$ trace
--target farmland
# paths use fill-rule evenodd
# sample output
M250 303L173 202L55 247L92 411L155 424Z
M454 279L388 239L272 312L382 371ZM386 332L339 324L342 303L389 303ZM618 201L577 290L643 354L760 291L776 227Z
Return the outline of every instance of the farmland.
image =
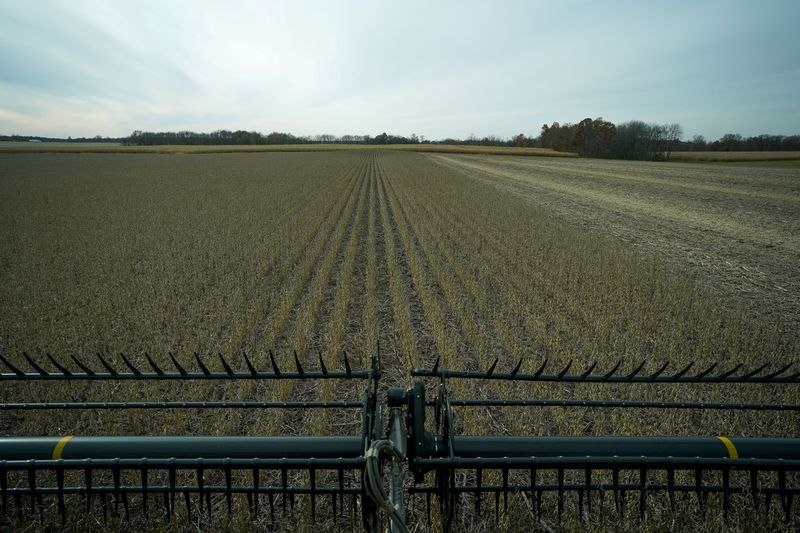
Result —
M0 154L0 352L24 367L19 353L68 355L123 354L143 363L145 351L166 367L170 351L188 365L192 354L227 354L231 363L242 367L244 351L264 365L270 348L282 366L293 364L293 350L308 367L316 367L320 352L328 367L338 367L345 349L362 366L380 342L385 386L409 386L408 370L441 359L443 366L458 368L512 368L521 357L529 370L547 358L554 367L574 360L579 367L611 368L619 358L629 371L643 358L651 369L668 360L673 370L689 362L789 363L799 354L800 174L795 170L721 169L717 167L384 151L334 150L326 152L191 154ZM531 409L474 409L457 413L464 434L606 435L611 434L796 436L800 422L794 413L665 411ZM3 434L302 434L357 431L359 421L333 412L182 411L167 413L131 410L121 415L110 412L14 413L1 421ZM336 382L266 385L248 381L240 386L222 383L148 384L145 388L113 383L63 387L27 384L2 388L2 401L62 401L92 399L334 399L345 393ZM679 399L699 401L800 402L790 388L762 386L728 387L550 385L454 384L455 397L513 394L549 398ZM697 526L698 517L671 517L662 501L648 518L653 529ZM530 516L521 499L500 525L512 531ZM237 530L250 522L243 504L228 524ZM459 518L459 528L492 526L467 513ZM720 513L708 512L706 526L721 528ZM746 514L737 518L742 529L750 522Z

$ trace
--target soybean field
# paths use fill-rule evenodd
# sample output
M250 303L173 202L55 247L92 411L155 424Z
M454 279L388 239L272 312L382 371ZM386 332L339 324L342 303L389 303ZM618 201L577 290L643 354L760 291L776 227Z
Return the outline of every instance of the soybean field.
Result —
M686 164L627 163L555 158L349 150L324 152L0 154L0 356L25 367L24 351L46 362L46 355L95 357L122 364L121 353L136 364L190 364L198 353L212 370L222 368L218 354L237 367L245 367L244 354L266 367L271 350L279 366L341 367L344 352L362 368L380 346L383 388L410 385L409 369L439 363L450 369L512 369L520 359L528 372L541 365L610 368L633 371L642 361L649 370L741 362L753 369L766 362L778 367L798 359L800 318L800 169L748 169ZM346 412L310 410L131 410L123 411L10 411L0 419L3 435L301 435L358 433L360 420ZM723 435L796 436L800 430L798 414L765 411L536 409L486 407L456 412L460 432L469 435ZM338 381L302 382L182 382L65 384L13 383L2 387L0 402L85 401L87 397L109 400L235 400L314 401L358 397L358 388ZM662 400L799 403L794 387L642 386L452 381L452 394L463 399L514 394L518 397ZM724 520L714 494L704 515L669 511L669 502L653 498L645 523L637 515L584 517L577 510L561 522L546 512L537 523L545 529L750 529L753 524L789 530L799 521L739 512ZM253 520L243 502L235 503L231 517L176 514L159 522L165 530L283 528L288 530L351 529L319 511L316 526L301 513L274 526L267 510ZM455 530L521 530L535 520L525 495L514 496L498 522L465 509L455 518ZM74 529L101 530L130 525L90 515L72 518ZM423 504L411 502L410 523L420 532L428 529ZM59 523L46 512L30 530Z

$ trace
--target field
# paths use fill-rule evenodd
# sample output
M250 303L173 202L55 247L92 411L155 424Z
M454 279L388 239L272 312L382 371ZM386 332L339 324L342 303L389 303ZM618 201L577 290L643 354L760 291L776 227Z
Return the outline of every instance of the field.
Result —
M778 161L795 161L800 160L800 152L794 151L747 151L731 152L709 151L695 151L693 152L674 152L670 155L672 160L681 161L700 162L704 161L709 162L755 162Z
M509 369L522 357L529 371L546 358L555 366L574 360L579 367L611 368L618 358L629 371L643 358L652 370L667 360L673 370L689 362L789 363L798 356L800 309L800 174L797 170L725 168L706 165L627 163L605 161L353 150L310 152L198 154L0 154L0 352L21 365L21 350L40 356L103 353L116 362L119 352L144 362L144 351L167 365L169 351L188 365L193 353L229 355L234 365L244 366L242 351L253 355L264 366L269 348L286 367L295 349L305 364L316 368L319 351L329 367L338 367L343 349L364 365L380 341L386 385L409 386L408 370L441 359L443 366L466 369L487 368L497 356L498 368ZM507 408L458 411L459 429L463 434L797 436L800 420L794 413ZM307 412L205 411L10 413L0 421L4 435L123 434L291 434L356 433L359 421L336 413ZM331 399L355 392L339 384L228 385L209 383L139 387L109 383L64 387L32 385L2 387L2 401L79 401L87 399ZM800 402L792 386L640 386L463 384L453 381L453 394L460 398L509 395L550 398L680 399L690 401ZM778 511L766 519L744 509L723 523L719 503L712 495L705 518L694 512L670 512L667 500L654 497L644 525L635 517L602 516L583 523L571 499L562 526L571 529L793 529L800 519L784 524ZM530 528L531 513L523 498L515 497L499 524L466 511L458 515L456 530ZM250 527L246 503L238 502L231 518L174 518L173 529ZM82 516L73 528L103 529L98 517ZM558 529L552 504L541 527ZM425 530L424 505L416 506L416 523ZM283 526L312 531L310 522Z
M0 142L0 153L177 153L181 154L216 153L286 152L311 152L379 150L406 151L429 153L451 153L497 155L522 155L546 157L576 157L575 153L561 152L545 148L528 148L460 145L418 144L367 145L357 144L309 144L265 145L174 145L130 146L113 143L85 143L47 142L41 143L19 142Z

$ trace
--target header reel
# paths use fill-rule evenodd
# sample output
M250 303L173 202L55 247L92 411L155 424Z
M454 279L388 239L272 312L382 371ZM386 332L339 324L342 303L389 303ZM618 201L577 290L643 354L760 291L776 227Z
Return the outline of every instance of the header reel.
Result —
M509 506L509 494L526 498L533 514L577 512L584 518L611 510L624 516L633 499L642 518L648 513L650 498L660 495L673 509L691 500L699 513L705 513L710 498L718 501L725 516L747 498L755 511L773 514L777 508L789 525L800 521L793 502L800 489L800 438L584 436L580 437L550 437L515 435L460 435L454 414L455 408L492 407L565 407L800 411L800 404L546 399L540 398L462 399L452 395L449 382L459 379L584 383L651 384L701 383L798 385L800 374L791 368L743 370L743 364L715 373L716 365L694 374L689 366L669 374L666 365L644 373L644 363L627 373L620 373L621 363L606 372L596 372L594 364L580 373L570 373L571 364L551 374L544 363L532 374L522 373L522 361L509 373L496 372L496 362L485 372L448 370L438 366L410 371L417 378L409 389L388 389L385 406L377 397L381 373L379 355L373 356L370 369L354 370L345 354L342 370L328 370L320 357L320 370L305 370L296 356L293 371L281 370L270 353L270 371L261 371L245 356L246 370L235 370L220 356L223 371L210 371L201 357L195 356L199 371L187 370L170 354L175 369L162 369L148 355L149 370L138 368L123 356L126 369L114 368L104 356L98 356L102 371L72 357L78 371L47 355L56 371L47 370L25 353L23 357L34 371L26 371L0 355L9 372L0 373L0 381L61 380L188 380L365 379L363 399L315 402L234 401L196 402L24 402L0 404L0 410L66 409L269 408L361 409L361 435L346 436L200 436L194 437L96 436L14 437L0 438L0 503L4 525L42 511L44 499L53 499L63 522L79 496L87 512L113 512L128 518L135 503L147 514L154 499L160 499L167 517L178 511L209 513L222 505L231 511L234 495L243 495L253 516L268 514L271 521L281 520L300 496L308 501L312 521L317 521L317 502L329 502L334 520L346 513L352 522L359 513L365 530L407 531L407 519L422 520L421 497L430 518L432 499L438 502L441 529L451 529L457 508L469 508L480 517L493 507L496 521Z

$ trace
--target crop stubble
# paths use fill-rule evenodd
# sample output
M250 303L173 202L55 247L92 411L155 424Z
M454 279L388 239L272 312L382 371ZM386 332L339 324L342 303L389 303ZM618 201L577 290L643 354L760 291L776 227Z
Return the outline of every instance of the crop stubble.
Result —
M486 368L498 357L500 368L509 368L522 356L529 370L547 357L554 366L574 359L580 368L595 360L604 368L623 358L628 366L646 358L652 367L667 359L676 366L689 361L789 361L797 352L797 339L768 313L735 298L720 285L696 283L683 271L661 267L658 256L632 252L624 243L634 230L618 222L624 216L641 219L640 237L652 228L652 239L679 240L684 229L694 238L696 218L672 216L673 231L650 220L675 208L665 196L676 187L685 205L701 201L724 213L730 194L747 204L754 198L794 205L790 180L770 189L756 176L734 175L743 185L731 191L722 178L694 182L675 176L647 175L638 168L551 160L547 162L382 152L336 152L299 154L151 155L4 155L0 160L0 273L0 350L15 361L21 350L59 354L128 353L139 361L144 350L166 366L170 349L187 366L192 353L223 353L240 366L244 350L265 367L268 350L273 348L282 366L292 365L294 349L305 366L316 367L320 351L328 367L339 366L343 349L364 365L380 340L386 385L408 385L408 367L431 365L437 356L450 368ZM798 418L758 413L604 411L551 409L459 411L459 430L469 434L508 432L546 435L667 434L797 435ZM3 418L4 434L216 434L351 433L359 430L357 417L327 412L205 412L66 413L62 416L27 413ZM332 399L358 392L351 385L335 383L251 383L129 386L109 383L83 387L3 387L2 400L159 399ZM471 384L452 382L456 397L496 395L660 399L667 393L684 400L798 401L789 389L755 386L732 390L713 385L691 388ZM520 499L501 525L512 529L527 512ZM458 517L460 527L492 527L469 513ZM229 526L248 525L246 505L239 505ZM782 228L762 209L756 218L775 232ZM623 212L618 217L586 206L593 201ZM664 203L652 212L645 202ZM649 518L657 528L660 511Z

